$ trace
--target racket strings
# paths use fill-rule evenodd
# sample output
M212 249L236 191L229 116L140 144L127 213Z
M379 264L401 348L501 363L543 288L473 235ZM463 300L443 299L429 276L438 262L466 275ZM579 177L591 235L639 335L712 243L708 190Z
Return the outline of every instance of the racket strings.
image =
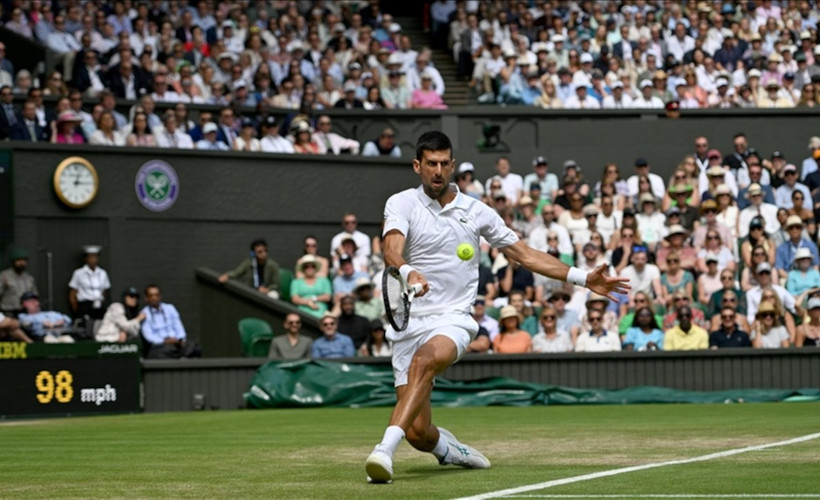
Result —
M400 280L391 276L387 281L387 296L391 313L397 325L401 325L405 322L406 314L406 310L404 306L404 302L405 298L402 291Z

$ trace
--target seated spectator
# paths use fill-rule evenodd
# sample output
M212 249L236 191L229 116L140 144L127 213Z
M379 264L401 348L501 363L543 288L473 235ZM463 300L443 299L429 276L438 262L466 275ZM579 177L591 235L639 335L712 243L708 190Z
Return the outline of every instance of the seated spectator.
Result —
M557 318L556 323L556 328L561 331L571 332L573 326L577 325L580 319L577 312L566 307L570 300L570 295L564 288L553 291L548 300L555 310Z
M400 148L395 142L395 132L389 128L385 128L378 138L370 141L366 142L362 151L362 156L389 156L395 158L400 158L402 153Z
M707 349L709 346L709 337L707 332L702 328L692 323L692 312L691 308L687 306L682 306L677 311L678 324L665 332L664 337L663 350L669 351L682 350L690 350Z
M667 261L667 257L673 254L677 255L678 261L678 269L692 273L695 269L697 261L697 250L689 245L683 245L687 238L687 233L685 228L679 223L673 223L667 218L668 227L666 230L667 234L664 237L664 243L659 246L656 256L655 264L658 266L660 271L664 272L668 271ZM676 216L673 210L677 210L677 207L674 207L670 210L673 220Z
M520 323L519 328L528 332L532 337L538 332L538 323L533 313L533 309L525 296L525 292L518 289L512 289L508 295L506 305L510 305L515 308L519 315Z
M802 310L797 307L797 298L795 298L795 311L793 312L787 309L779 295L772 287L765 288L761 296L760 305L768 303L774 306L776 316L781 320L781 322L788 332L790 343L793 343L796 336L796 324L795 317L801 314ZM754 341L754 335L753 328L750 328L750 336Z
M710 349L742 347L752 347L748 332L742 330L736 321L736 314L734 309L729 306L725 306L720 310L720 315L715 317L719 322L719 327L709 334L709 345Z
M433 77L432 72L425 70L421 75L421 87L413 91L411 97L411 108L418 109L447 109L447 105L444 102L441 96L437 93L433 87Z
M358 280L362 278L369 279L366 272L355 268L352 254L342 253L339 258L339 273L333 279L333 287L335 299L337 301L344 296L352 294L356 285Z
M603 316L600 312L594 311L588 315L589 322L591 326L589 330L581 332L576 340L575 347L575 352L595 352L618 351L622 350L621 342L617 332L609 332L603 326Z
M317 121L317 131L313 133L312 139L317 145L319 150L319 154L329 154L338 155L344 153L355 155L359 155L360 143L352 139L345 138L338 134L331 131L332 124L331 117L326 115L320 115Z
M681 252L674 251L666 257L665 262L667 269L660 277L662 296L667 307L671 306L673 296L676 292L680 291L689 297L693 297L695 280L691 272L681 267ZM673 226L669 231L683 230L682 226ZM676 239L682 236L676 232Z
M589 321L589 315L594 312L602 315L602 326L606 331L614 332L618 330L618 318L615 312L607 309L610 300L604 296L589 292L585 305L586 312L582 317L579 325L573 326L570 332L573 344L581 332L590 330L592 326Z
M154 129L155 138L158 147L168 148L193 149L194 145L191 137L178 126L176 114L173 110L168 110L163 116L163 128Z
M89 139L89 144L95 145L118 146L124 146L126 143L126 138L120 131L116 130L116 123L113 114L107 111L103 111L100 115L96 122L97 129L92 133Z
M347 335L353 340L355 348L358 350L366 340L370 332L370 320L355 313L355 298L351 295L345 295L338 301L339 309L339 314L337 317L338 331Z
M42 311L41 309L38 295L33 292L25 292L20 300L23 311L17 316L21 327L30 334L32 339L39 342L52 343L73 343L74 339L71 334L77 333L72 327L71 317L56 311Z
M131 131L126 139L126 144L129 146L154 147L157 145L152 131L148 123L148 115L144 112L138 112L134 114Z
M141 310L146 319L142 323L141 330L143 338L149 344L146 358L168 358L197 357L201 356L201 349L194 344L188 343L186 339L187 335L179 314L176 308L171 304L163 302L159 285L147 285L144 292L147 305Z
M726 243L731 244L730 242L723 243L720 234L716 231L707 231L706 244L698 253L697 270L702 273L709 272L707 260L715 260L718 272L725 270L734 272L736 268L736 264L733 253L728 247Z
M31 339L20 327L20 323L17 319L5 316L1 311L0 313L0 340L9 341L15 341L19 342L32 343Z
M122 292L121 302L113 302L107 309L100 326L95 335L95 341L100 342L119 342L134 341L139 340L141 324L146 318L145 311L140 311L139 302L139 293L136 288L131 287Z
M304 255L296 262L295 277L300 278L304 277L300 270L301 259L310 256L316 260L317 266L317 271L316 275L320 277L328 277L330 266L330 261L328 258L318 255L318 240L313 236L305 236L303 247Z
M53 128L51 135L51 142L61 144L84 144L86 141L78 129L79 125L83 120L72 111L62 111L55 122L52 122Z
M648 244L650 250L655 252L658 245L662 240L665 232L665 225L666 219L664 214L656 210L657 206L657 201L654 195L650 193L643 193L640 197L640 210L635 216L638 230L642 236L644 242Z
M334 105L334 109L365 109L362 101L355 96L358 88L357 84L353 80L349 80L343 85L344 96L336 101Z
M111 285L107 272L98 266L101 247L94 245L83 246L84 258L84 266L75 270L68 285L70 289L69 296L69 302L76 318L82 318L88 316L93 319L102 319L105 311L103 305L107 298Z
M709 329L709 323L701 310L692 306L691 295L687 295L683 290L677 290L671 297L671 301L667 307L667 311L663 318L661 325L661 329L665 331L674 326L677 322L677 310L682 307L686 306L691 308L693 323L705 329Z
M816 269L820 263L820 258L817 247L813 242L802 237L804 227L802 219L798 216L792 215L787 218L785 226L788 233L789 239L778 246L776 252L775 267L777 270L779 279L788 277L788 271L798 251L804 248L810 252L811 258L811 267Z
M349 336L339 332L337 329L337 321L335 317L328 312L324 312L321 316L320 323L320 328L324 335L314 340L311 349L311 357L315 359L326 358L335 358L354 357L356 352L353 341Z
M318 264L316 258L308 255L302 258L300 271L304 274L303 278L294 279L291 284L291 302L304 312L319 317L328 311L328 304L331 300L331 282L326 277L318 277L316 274ZM334 319L334 329L335 327L335 317Z
M632 326L628 329L625 337L623 341L623 346L624 350L631 351L661 350L663 347L664 334L660 327L655 321L653 311L648 307L644 306L636 311Z
M740 247L740 252L744 268L744 273L750 267L753 271L757 264L766 261L771 265L775 265L776 251L776 246L771 238L764 231L762 218L755 217L749 222L749 231L747 237L742 240ZM744 282L742 274L740 283Z
M484 296L479 295L476 298L471 312L474 320L478 323L479 327L484 329L488 335L488 339L490 342L495 339L499 332L499 325L497 320L486 314L486 302Z
M648 250L644 247L633 247L630 259L631 264L622 270L621 276L629 279L632 294L641 291L652 297L655 303L660 304L664 303L662 288L661 290L660 272L656 265L648 263Z
M23 248L16 248L11 251L10 255L11 267L3 270L0 274L0 311L6 315L13 317L20 309L21 304L20 299L25 292L31 292L38 294L35 278L27 270L29 255Z
M218 125L212 122L208 122L203 125L202 130L202 139L196 142L196 149L201 150L228 151L229 147L223 142L217 140Z
M255 136L256 132L255 125L252 119L248 117L242 117L240 132L233 145L234 150L241 151L249 151L253 152L257 151L261 151L261 143Z
M752 323L755 319L757 311L766 292L770 289L769 294L776 295L779 300L789 312L794 313L795 300L793 296L784 288L779 285L772 283L772 273L771 266L765 262L758 265L756 272L756 278L759 284L746 292L746 312L749 323Z
M540 315L540 323L542 331L532 338L532 346L533 352L540 353L554 353L571 352L573 348L572 342L569 333L565 331L561 331L557 329L557 314L554 308L549 304L544 306Z
M361 347L359 352L362 356L375 357L392 357L392 343L386 337L386 331L383 322L379 319L373 319L371 322L370 333L366 342Z
M293 148L295 153L300 154L319 154L319 146L312 138L313 129L307 121L303 120L293 121L291 125L291 132L293 136Z
M789 215L795 215L801 218L807 231L814 241L816 240L817 232L817 226L814 219L814 211L805 207L804 204L805 196L803 192L799 190L794 190L791 195L792 202L792 208L788 210ZM813 199L808 198L810 206Z
M36 106L34 102L29 100L24 103L21 111L21 115L9 129L9 138L13 140L31 142L48 142L50 139L50 130L43 127L39 124L36 113Z
M807 307L809 320L797 327L795 343L795 347L820 347L820 298L812 297L808 302Z
M745 332L752 331L745 315L745 308L741 307L744 303L732 289L721 291L722 296L720 300L716 301L714 308L718 312L711 316L708 331L714 331L721 327L721 319L720 312L723 308L730 307L734 311L735 317L734 323L737 323L739 329Z
M274 260L269 258L268 247L265 239L255 239L250 245L251 257L243 260L235 269L219 276L219 282L224 283L231 279L236 280L247 286L257 289L261 293L265 294L275 299L279 299L279 266Z
M382 86L381 92L385 105L388 109L410 109L411 105L411 95L410 91L406 86L401 84L403 73L399 71L389 71L388 76L388 86Z
M761 184L753 183L749 186L747 193L750 204L740 212L737 224L737 236L743 238L748 234L750 223L753 218L758 217L762 217L764 230L770 235L774 234L780 228L781 224L777 218L778 210L777 206L763 201L763 190L760 185Z
M792 295L797 296L810 289L820 287L820 273L817 268L812 266L812 256L810 250L805 247L797 249L792 260L792 268L788 273L785 287Z
M276 124L276 120L274 116L270 115L264 119L262 127L264 132L260 144L261 151L272 153L286 153L291 154L295 152L293 145L288 139L279 135L279 128Z
M363 277L357 280L353 292L355 299L355 313L372 321L378 319L383 318L385 314L384 302L381 296L374 296L374 286L369 278Z
M494 352L498 354L508 354L527 353L532 351L532 340L530 334L525 331L520 329L521 318L514 306L509 305L503 307L500 312L499 317L500 330L499 334L492 343Z
M295 313L287 314L283 323L285 330L285 334L275 336L271 342L268 357L274 359L297 359L310 357L313 342L311 338L300 333L302 324L300 316Z
M789 333L782 321L778 316L774 305L768 302L764 302L760 306L757 312L755 321L752 327L752 345L756 348L786 348L790 346Z

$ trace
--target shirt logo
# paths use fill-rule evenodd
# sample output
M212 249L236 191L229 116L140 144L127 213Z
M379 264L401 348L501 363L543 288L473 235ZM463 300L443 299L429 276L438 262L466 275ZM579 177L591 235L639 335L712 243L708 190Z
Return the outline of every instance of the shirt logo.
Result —
M466 223L464 224L468 223L468 220L467 219L462 217L463 218L459 218L459 221L462 223Z
M152 160L145 163L139 170L136 177L135 186L137 196L141 204L146 208L155 212L161 212L170 209L174 204L179 194L179 179L174 169L168 164L159 160Z

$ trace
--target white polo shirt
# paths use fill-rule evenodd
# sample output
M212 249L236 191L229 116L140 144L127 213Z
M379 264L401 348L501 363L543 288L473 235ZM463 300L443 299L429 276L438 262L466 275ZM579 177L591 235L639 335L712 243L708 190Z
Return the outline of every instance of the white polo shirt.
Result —
M99 267L92 271L87 265L75 270L69 283L69 287L77 291L77 301L100 301L104 300L104 291L109 289L111 285L106 271Z
M494 210L477 200L459 193L456 185L451 183L449 189L457 193L455 199L443 207L424 193L422 187L406 190L389 197L385 207L385 223L383 231L385 235L392 230L399 230L406 238L404 257L407 263L424 275L429 285L428 293L414 300L411 315L460 312L468 314L477 294L479 259L477 255L468 261L462 261L456 254L457 245L468 242L478 251L480 238L484 237L490 245L497 248L509 246L517 242L518 238Z

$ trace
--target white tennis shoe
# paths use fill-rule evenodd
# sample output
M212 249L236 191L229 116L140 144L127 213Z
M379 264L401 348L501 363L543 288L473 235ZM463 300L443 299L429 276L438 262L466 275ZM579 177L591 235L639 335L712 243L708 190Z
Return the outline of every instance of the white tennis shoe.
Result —
M452 433L443 428L439 427L439 431L442 436L448 442L448 450L444 457L439 459L440 465L455 465L473 469L485 469L490 468L491 464L489 460L481 453L472 447L459 442Z
M365 462L365 467L367 475L367 481L371 483L391 483L393 474L392 463L392 458L390 454L385 451L381 445L377 445Z

